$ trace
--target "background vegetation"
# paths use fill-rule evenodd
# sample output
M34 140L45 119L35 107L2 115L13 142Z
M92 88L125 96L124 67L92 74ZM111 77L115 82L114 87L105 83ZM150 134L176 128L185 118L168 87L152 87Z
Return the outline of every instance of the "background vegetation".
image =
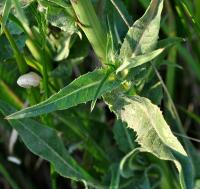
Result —
M8 121L3 118L8 115L20 109L37 104L47 99L54 94L80 76L89 72L94 73L88 76L98 78L109 73L103 71L90 72L101 66L101 62L106 62L112 68L112 59L116 54L112 52L101 53L112 47L120 48L130 26L143 15L151 0L139 0L135 1L129 0L95 0L91 1L101 22L101 26L96 23L93 32L98 36L99 29L105 30L109 38L109 42L101 41L102 45L93 49L90 44L91 40L86 35L91 31L83 31L85 26L74 14L70 2L62 0L0 0L0 15L1 30L0 41L0 107L2 114L0 114L0 188L7 189L11 188L15 189L58 188L95 188L108 188L112 189L123 188L161 188L165 189L186 188L200 188L200 161L199 150L200 134L199 130L200 122L200 62L200 0L165 0L163 9L159 35L158 48L164 47L165 51L154 60L152 64L136 67L132 73L134 84L128 91L130 95L136 94L148 98L162 110L163 114L173 133L184 147L192 163L194 172L183 163L183 168L187 175L192 175L192 184L186 184L191 181L183 181L187 186L181 186L176 169L172 162L160 160L146 151L137 152L133 150L138 148L137 137L133 130L126 127L126 124L117 119L102 99L94 100L103 94L100 87L95 90L95 99L91 102L70 108L77 104L74 98L65 99L57 109L53 106L48 106L43 113L51 113L29 119L23 119ZM43 79L38 87L25 89L17 85L17 80L21 75L31 71L36 72ZM42 113L36 110L31 112L29 116L35 116ZM59 156L53 156L49 151L55 148ZM112 88L114 84L107 82L105 91ZM75 87L81 87L86 80L82 79L82 83L76 83ZM67 110L51 112L58 109L65 109L63 104L68 105ZM93 89L86 94L82 93L82 97L91 95ZM141 114L137 114L137 119L143 118ZM104 100L108 100L110 96L104 96ZM23 136L22 138L18 136L16 130ZM29 126L29 132L24 125ZM89 77L86 82L91 82Z

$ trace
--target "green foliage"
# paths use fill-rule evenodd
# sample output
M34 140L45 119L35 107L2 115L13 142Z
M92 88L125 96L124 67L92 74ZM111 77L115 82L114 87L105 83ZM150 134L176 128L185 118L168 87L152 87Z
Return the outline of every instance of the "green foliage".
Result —
M4 4L4 6L2 12L2 18L0 17L1 26L0 35L2 33L7 21L11 8L12 4L12 1L10 0L6 0Z
M27 160L36 158L32 154L26 151L25 145L33 154L50 163L50 171L44 165L45 175L48 170L51 178L45 180L51 180L52 189L62 188L60 181L60 176L64 177L71 189L81 188L82 184L87 188L132 189L148 189L152 188L171 189L193 189L194 185L198 189L200 155L189 140L194 138L186 137L183 129L189 129L188 133L194 135L190 124L199 123L199 115L192 110L196 108L197 100L190 104L188 109L182 107L191 100L191 96L184 87L183 76L178 79L182 87L176 87L176 74L184 73L185 65L178 63L184 61L199 82L199 70L200 46L194 41L199 35L199 15L192 3L166 0L163 13L164 0L114 1L84 0L30 0L26 1L7 0L0 2L0 20L1 26L0 49L0 148L3 152L0 156L0 161L5 163L5 167L0 165L0 172L12 188L34 188L34 181L31 177L25 185L20 177L25 178L26 173L37 169ZM23 89L16 85L16 81L19 76L29 72L35 72L43 79L37 88ZM18 173L8 171L9 167L9 157L20 158L23 168L18 167ZM172 99L176 99L179 104L185 98L180 109L184 114L182 118L184 125L182 124ZM16 130L24 144L10 136L11 128ZM142 17L133 22L144 6L146 10ZM184 31L179 28L187 28L188 19L192 28ZM195 82L193 91L197 95L198 83ZM167 87L160 74L159 70L166 79ZM171 3L176 6L172 10ZM36 166L42 168L37 161ZM33 82L28 79L24 82ZM178 136L184 137L182 141ZM176 98L176 93L181 97ZM39 186L37 182L35 189Z
M55 168L56 171L63 176L73 179L78 180L86 180L92 183L94 181L90 175L79 166L75 160L71 158L69 154L65 149L65 147L59 138L55 130L48 127L37 122L33 120L28 119L28 120L19 121L17 120L9 121L9 122L14 129L16 129L26 146L34 153L47 160L51 162ZM1 112L5 115L9 114L15 110L7 104L3 103L5 102L0 102L0 108Z
M135 142L134 141L135 137L133 132L128 128L127 129L126 125L119 120L117 120L115 124L113 130L115 139L117 144L118 144L119 148L122 152L127 153L132 149L133 149L137 146Z
M181 186L183 188L192 188L192 168L190 164L190 161L185 151L177 139L172 133L169 128L169 127L165 121L159 108L154 105L147 99L143 97L136 96L132 97L128 97L118 94L117 96L111 95L111 97L107 97L107 102L109 103L110 109L114 111L118 118L122 120L123 122L127 123L127 126L135 131L137 136L136 140L142 148L142 151L150 152L159 158L163 160L169 160L173 161L177 169L178 169ZM188 176L187 172L191 173L190 177Z
M163 0L153 0L148 8L146 12L141 18L141 19L137 20L129 30L125 38L121 48L120 51L120 55L122 59L127 58L133 57L139 55L147 53L151 51L156 47L160 25L161 13L163 6Z
M148 62L153 60L156 57L163 52L163 49L160 49L153 51L149 53L143 54L145 55L133 56L133 58L130 58L126 60L124 60L123 64L118 68L116 72L117 72L117 73L126 69L128 69L136 67Z
M107 71L100 69L84 75L73 81L73 82L45 101L33 107L32 107L22 110L7 117L7 119L15 119L27 117L32 117L43 114L55 111L56 110L60 110L67 109L69 108L85 102L90 101L95 99L96 93L98 91L97 97L99 97L103 94L115 88L120 85L118 84L120 83L116 78L116 76L112 74L108 78L103 84L103 85L99 90L99 86L105 75Z

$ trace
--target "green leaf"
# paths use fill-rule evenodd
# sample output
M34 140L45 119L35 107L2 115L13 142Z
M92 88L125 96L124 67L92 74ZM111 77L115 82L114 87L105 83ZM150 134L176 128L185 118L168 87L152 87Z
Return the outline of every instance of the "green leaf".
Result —
M169 37L165 39L163 39L158 41L157 48L167 48L165 47L169 48L167 47L171 48L170 47L178 45L186 41L184 38L176 37Z
M61 61L65 59L69 56L70 50L71 35L68 35L64 37L60 39L62 39L62 40L57 50L57 54L54 58L55 61Z
M109 158L107 154L104 151L94 139L91 135L89 131L84 127L83 120L80 120L80 117L78 117L79 119L78 121L77 116L75 117L69 116L69 113L66 114L68 115L64 114L55 114L57 119L63 123L62 126L63 128L63 124L71 130L70 132L74 132L76 135L80 137L82 141L84 141L87 146L86 150L94 157L99 160L104 160L104 163L109 160Z
M0 35L1 35L5 26L10 12L12 5L12 1L10 0L6 0L4 4L4 7L2 13L2 19L0 16L0 20L1 26Z
M119 73L121 71L139 66L145 63L149 62L155 58L163 52L165 50L162 48L142 55L136 56L132 58L125 59L123 63L116 71L116 73Z
M145 97L151 100L151 102L157 105L160 105L162 101L163 97L163 90L161 82L155 77L151 78L153 79L149 79L149 81L145 83L145 84L141 92L138 93L138 95Z
M18 0L12 0L12 4L13 4L16 10L16 14L17 16L20 20L23 26L27 26L28 25L28 21L24 13L20 3Z
M147 52L151 52L156 46L158 38L159 28L160 30L160 24L161 14L163 6L163 0L152 0L151 3L148 8L144 15L138 20L137 20L129 30L125 38L121 48L120 51L120 56L122 59L131 57L147 53Z
M128 152L136 147L136 143L134 141L135 137L133 133L130 128L125 127L125 124L120 121L121 120L116 120L113 130L114 134L114 137L116 142L119 147L120 150L125 153L129 153Z
M151 103L151 101L143 97L136 96L130 97L124 96L126 95L120 94L122 95L108 96L106 100L110 103L110 107L114 112L117 116L120 119L127 124L127 126L135 131L137 135L137 141L141 146L144 151L151 153L157 157L163 160L168 160L173 161L179 173L179 177L181 188L186 189L192 189L192 183L193 173L191 163L185 151L180 143L177 138L173 135L160 110L157 106Z
M70 34L73 34L74 32L78 32L78 30L75 24L75 19L69 15L68 14L66 10L64 8L58 7L49 6L48 8L48 12L47 17L48 21L52 26L60 28L61 30L66 32Z
M11 115L6 118L9 119L18 119L26 117L32 117L51 112L58 110L64 110L82 103L84 103L88 101L95 100L96 92L98 90L103 78L104 78L107 71L103 69L99 69L81 76L55 94L45 101L41 102L41 103L31 107L22 110ZM104 83L99 92L97 98L98 98L103 94L114 89L115 88L119 86L120 82L121 81L117 80L115 75L113 74L112 73Z
M59 6L63 8L67 8L70 7L69 2L68 0L38 0L42 3L44 3L52 5L53 4Z
M109 20L110 29L112 33L114 43L115 41L116 43L116 45L121 44L121 42L120 38L126 34L127 30L127 26L117 10L113 5L111 1L105 1L105 10L104 10L106 14L102 15L104 16L102 20ZM129 13L127 9L124 1L118 0L114 0L115 4L117 5L124 16L126 18L127 22L132 24L132 17Z
M59 138L55 130L30 119L25 119L21 120L9 120L9 122L13 128L17 130L23 141L30 151L46 160L50 162L54 165L56 171L63 176L76 180L85 180L90 183L95 182L93 178L82 168L78 165L76 161L72 158L66 150L64 145ZM12 107L0 100L0 111L5 115L9 114L15 111Z

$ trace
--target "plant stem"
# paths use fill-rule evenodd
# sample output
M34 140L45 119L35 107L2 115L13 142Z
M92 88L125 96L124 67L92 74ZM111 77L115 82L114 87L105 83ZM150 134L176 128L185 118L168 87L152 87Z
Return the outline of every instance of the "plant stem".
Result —
M111 1L113 5L116 9L125 23L129 29L131 27L128 22L127 20L120 9L119 8L117 4L116 4L114 0L109 0Z
M90 42L91 43L96 54L98 56L102 63L105 63L106 61L106 53L107 37L107 33L104 31L96 14L93 6L90 0L71 0L71 3L75 12L77 19L77 23L84 32Z
M57 175L52 164L50 164L50 168L51 180L51 189L57 189L56 179Z
M26 73L26 72L28 68L28 67L25 60L17 46L17 45L9 31L5 26L3 30L9 42L14 53L14 57L15 56L18 67L19 70L21 74Z
M184 131L182 123L176 108L172 98L171 97L171 96L161 76L156 67L152 62L151 64L157 76L161 83L165 93L166 94L169 101L169 105L171 106L167 107L172 111L173 117L176 118L178 129L180 133L181 134L185 135L185 131ZM190 152L189 147L189 140L185 138L183 138L183 143L185 147L187 152Z
M42 49L42 50L44 54L42 56L42 60L41 60L43 67L42 71L43 73L43 82L45 93L45 98L46 100L49 96L49 92L48 81L48 72L47 65L45 57L45 53L46 54L44 49Z
M174 98L174 94L175 80L175 74L176 76L175 70L176 70L175 66L170 66L172 67L168 67L167 70L166 85L170 94L172 98ZM166 2L165 0L166 7L169 15L169 19L168 23L169 27L169 37L175 37L176 35L176 24L174 20L175 20L174 15L172 10L171 5L169 0L167 0ZM176 65L176 59L177 51L176 47L173 47L170 51L169 55L168 56L168 60L175 65Z

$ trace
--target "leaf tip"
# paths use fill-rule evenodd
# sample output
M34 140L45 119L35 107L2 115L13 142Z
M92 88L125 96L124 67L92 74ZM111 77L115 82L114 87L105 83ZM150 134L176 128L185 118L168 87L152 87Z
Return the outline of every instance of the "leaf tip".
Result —
M12 115L14 114L10 114L10 115L4 117L5 120L9 120L14 119L16 118Z
M93 100L91 104L90 111L91 113L93 111L96 104L96 100Z
M5 120L9 120L10 119L9 116L4 117Z

